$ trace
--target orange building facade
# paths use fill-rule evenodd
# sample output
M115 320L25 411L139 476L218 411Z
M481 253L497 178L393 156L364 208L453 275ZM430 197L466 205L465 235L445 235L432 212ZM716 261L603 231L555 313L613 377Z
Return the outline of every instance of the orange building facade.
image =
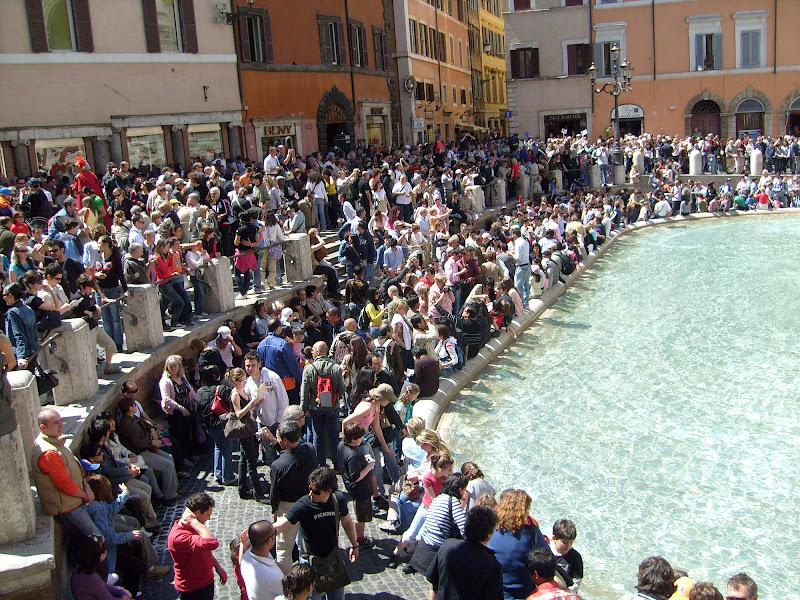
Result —
M332 150L335 146L344 150L397 143L398 133L394 125L398 119L396 71L392 57L393 13L391 0L303 0L302 4L280 0L254 0L252 6L236 0L233 17L239 61L246 156L251 159L263 158L271 145L283 144L301 154Z
M593 56L599 75L595 88L610 80L609 49L615 43L621 48L621 55L634 66L632 90L619 96L621 133L641 133L683 135L712 133L725 137L758 133L774 136L786 133L800 134L800 41L794 29L800 20L800 1L787 0L590 0ZM612 125L613 97L603 93L594 95L591 125L593 137L601 136Z

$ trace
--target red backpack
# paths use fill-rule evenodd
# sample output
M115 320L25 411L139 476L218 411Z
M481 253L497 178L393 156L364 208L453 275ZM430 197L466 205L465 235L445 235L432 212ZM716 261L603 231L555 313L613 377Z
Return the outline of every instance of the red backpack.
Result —
M334 391L334 387L331 375L322 375L317 372L317 393L316 398L319 408L334 408L337 406L339 399L339 394Z

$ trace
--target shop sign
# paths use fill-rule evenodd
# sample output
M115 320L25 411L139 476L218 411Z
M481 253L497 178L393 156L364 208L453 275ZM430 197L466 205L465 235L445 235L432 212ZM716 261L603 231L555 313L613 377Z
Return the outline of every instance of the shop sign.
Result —
M281 124L268 125L264 127L265 135L270 137L275 136L291 136L295 135L295 123L285 123Z
M619 119L635 119L644 118L645 114L643 108L634 104L624 104L619 106ZM612 108L611 115L612 119L616 118L615 112Z

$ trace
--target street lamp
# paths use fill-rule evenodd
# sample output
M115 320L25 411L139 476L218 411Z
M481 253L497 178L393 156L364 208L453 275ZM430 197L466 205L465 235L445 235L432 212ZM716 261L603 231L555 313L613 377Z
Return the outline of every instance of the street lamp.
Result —
M632 91L631 84L633 67L625 58L620 64L620 49L615 42L610 49L611 69L612 82L604 83L600 88L594 88L598 77L598 70L593 61L589 68L590 82L594 93L607 93L614 96L614 142L612 152L614 164L621 164L620 136L619 123L619 95L624 92Z

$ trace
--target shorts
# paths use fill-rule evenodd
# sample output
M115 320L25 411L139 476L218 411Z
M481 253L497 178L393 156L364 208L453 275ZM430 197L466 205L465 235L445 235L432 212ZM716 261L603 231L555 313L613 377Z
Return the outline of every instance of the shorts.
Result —
M361 523L370 523L373 519L373 513L372 498L369 496L363 499L358 499L354 500L356 516L356 520Z

